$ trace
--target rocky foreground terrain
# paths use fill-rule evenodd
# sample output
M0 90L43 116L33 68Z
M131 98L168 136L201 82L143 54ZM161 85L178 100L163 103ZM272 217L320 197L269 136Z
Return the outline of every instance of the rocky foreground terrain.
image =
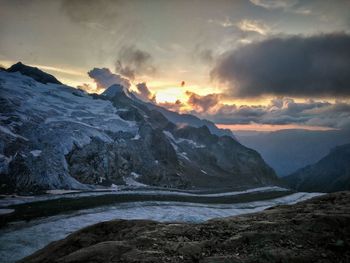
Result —
M96 224L74 233L60 241L54 242L41 250L21 261L30 263L58 262L185 262L277 262L350 262L350 192L339 192L311 199L291 206L278 206L255 214L211 220L201 224L169 223L158 223L153 221L139 220L117 220Z

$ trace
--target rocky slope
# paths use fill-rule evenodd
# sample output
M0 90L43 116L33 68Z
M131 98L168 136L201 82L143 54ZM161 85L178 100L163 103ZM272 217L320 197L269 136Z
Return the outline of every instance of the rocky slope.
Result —
M320 192L332 192L346 190L350 190L350 144L344 144L346 145L338 146L331 150L329 154L317 162L316 164L307 166L284 178L285 182L291 187L299 191Z
M12 73L0 71L0 192L18 192L41 191L47 189L90 189L96 185L108 186L112 184L139 186L147 185L178 188L214 188L219 187L244 188L279 184L274 171L265 163L258 153L243 146L230 136L216 136L206 127L178 126L171 122L158 111L151 109L144 103L138 100L123 87L119 85L113 85L101 95L89 95L83 91L60 84L50 83L44 84L18 72Z
M290 206L278 206L260 213L207 221L201 224L169 223L158 223L153 221L137 220L116 220L97 224L83 229L74 233L62 240L54 242L30 256L20 261L30 263L59 262L160 262L211 262L215 263L228 262L264 262L268 263L279 262L350 262L350 192L340 192L315 198Z

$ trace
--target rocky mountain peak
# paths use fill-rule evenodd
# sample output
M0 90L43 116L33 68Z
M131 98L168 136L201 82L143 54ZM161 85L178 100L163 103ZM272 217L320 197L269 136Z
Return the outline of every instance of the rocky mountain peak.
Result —
M40 81L33 81L27 76L0 71L0 99L2 103L0 125L0 192L20 192L41 191L49 189L92 189L99 186L124 185L131 187L160 187L193 189L224 188L239 189L279 184L274 172L256 152L245 147L230 136L216 135L198 119L197 126L191 126L191 122L184 125L174 123L156 107L152 107L130 95L122 85L111 85L102 95L88 95L74 88L62 85L47 85ZM180 115L176 118L184 124L182 120Z
M129 91L123 86L119 84L113 84L104 91L101 95L108 98L112 98L118 95L124 95L128 97L129 97Z
M45 84L49 83L58 84L62 84L61 82L57 80L54 76L47 73L35 67L32 67L24 64L20 62L18 62L6 70L8 72L19 72L24 75L28 76L41 83Z

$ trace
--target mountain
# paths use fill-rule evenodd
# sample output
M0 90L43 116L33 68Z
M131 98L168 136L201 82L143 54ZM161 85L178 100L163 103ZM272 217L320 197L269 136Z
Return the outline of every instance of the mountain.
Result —
M268 166L257 152L247 148L229 136L219 136L211 133L207 126L198 127L177 125L168 120L161 112L151 109L132 96L121 86L113 85L101 95L90 95L85 92L65 85L50 83L44 84L18 72L14 73L0 71L0 184L2 192L32 192L50 189L91 189L98 185L109 186L113 184L118 185L143 186L145 185L188 189L209 188L245 188L278 184L278 180L273 170Z
M338 145L346 144L350 142L350 130L315 131L295 129L263 133L235 133L235 135L242 144L259 152L267 163L273 168L279 176L286 176L307 165L313 164L323 157L327 155L332 148Z
M331 150L329 154L314 164L307 166L284 178L285 182L291 187L299 191L322 192L332 192L346 190L350 190L350 144L344 144L346 145L338 146Z
M22 73L22 74L30 77L39 82L44 84L51 83L58 84L62 84L62 83L58 81L55 77L47 73L42 71L38 68L25 65L20 62L18 62L7 69L7 72L18 72Z
M226 135L236 139L234 135L231 130L227 129L220 129L212 122L208 120L202 119L199 118L193 115L187 114L179 114L181 113L171 111L159 106L152 103L146 103L146 104L148 108L156 110L160 112L170 121L176 124L181 125L187 125L195 127L207 126L211 133L216 134L214 135L222 136Z

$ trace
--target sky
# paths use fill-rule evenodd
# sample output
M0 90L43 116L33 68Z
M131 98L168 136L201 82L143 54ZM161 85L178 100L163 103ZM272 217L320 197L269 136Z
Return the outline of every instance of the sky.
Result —
M18 61L38 67L54 75L65 84L99 93L113 83L120 83L137 93L140 97L181 113L189 113L214 121L218 126L235 130L272 130L298 128L321 130L350 128L350 0L329 1L273 0L176 0L18 0L0 0L0 65L7 67Z

